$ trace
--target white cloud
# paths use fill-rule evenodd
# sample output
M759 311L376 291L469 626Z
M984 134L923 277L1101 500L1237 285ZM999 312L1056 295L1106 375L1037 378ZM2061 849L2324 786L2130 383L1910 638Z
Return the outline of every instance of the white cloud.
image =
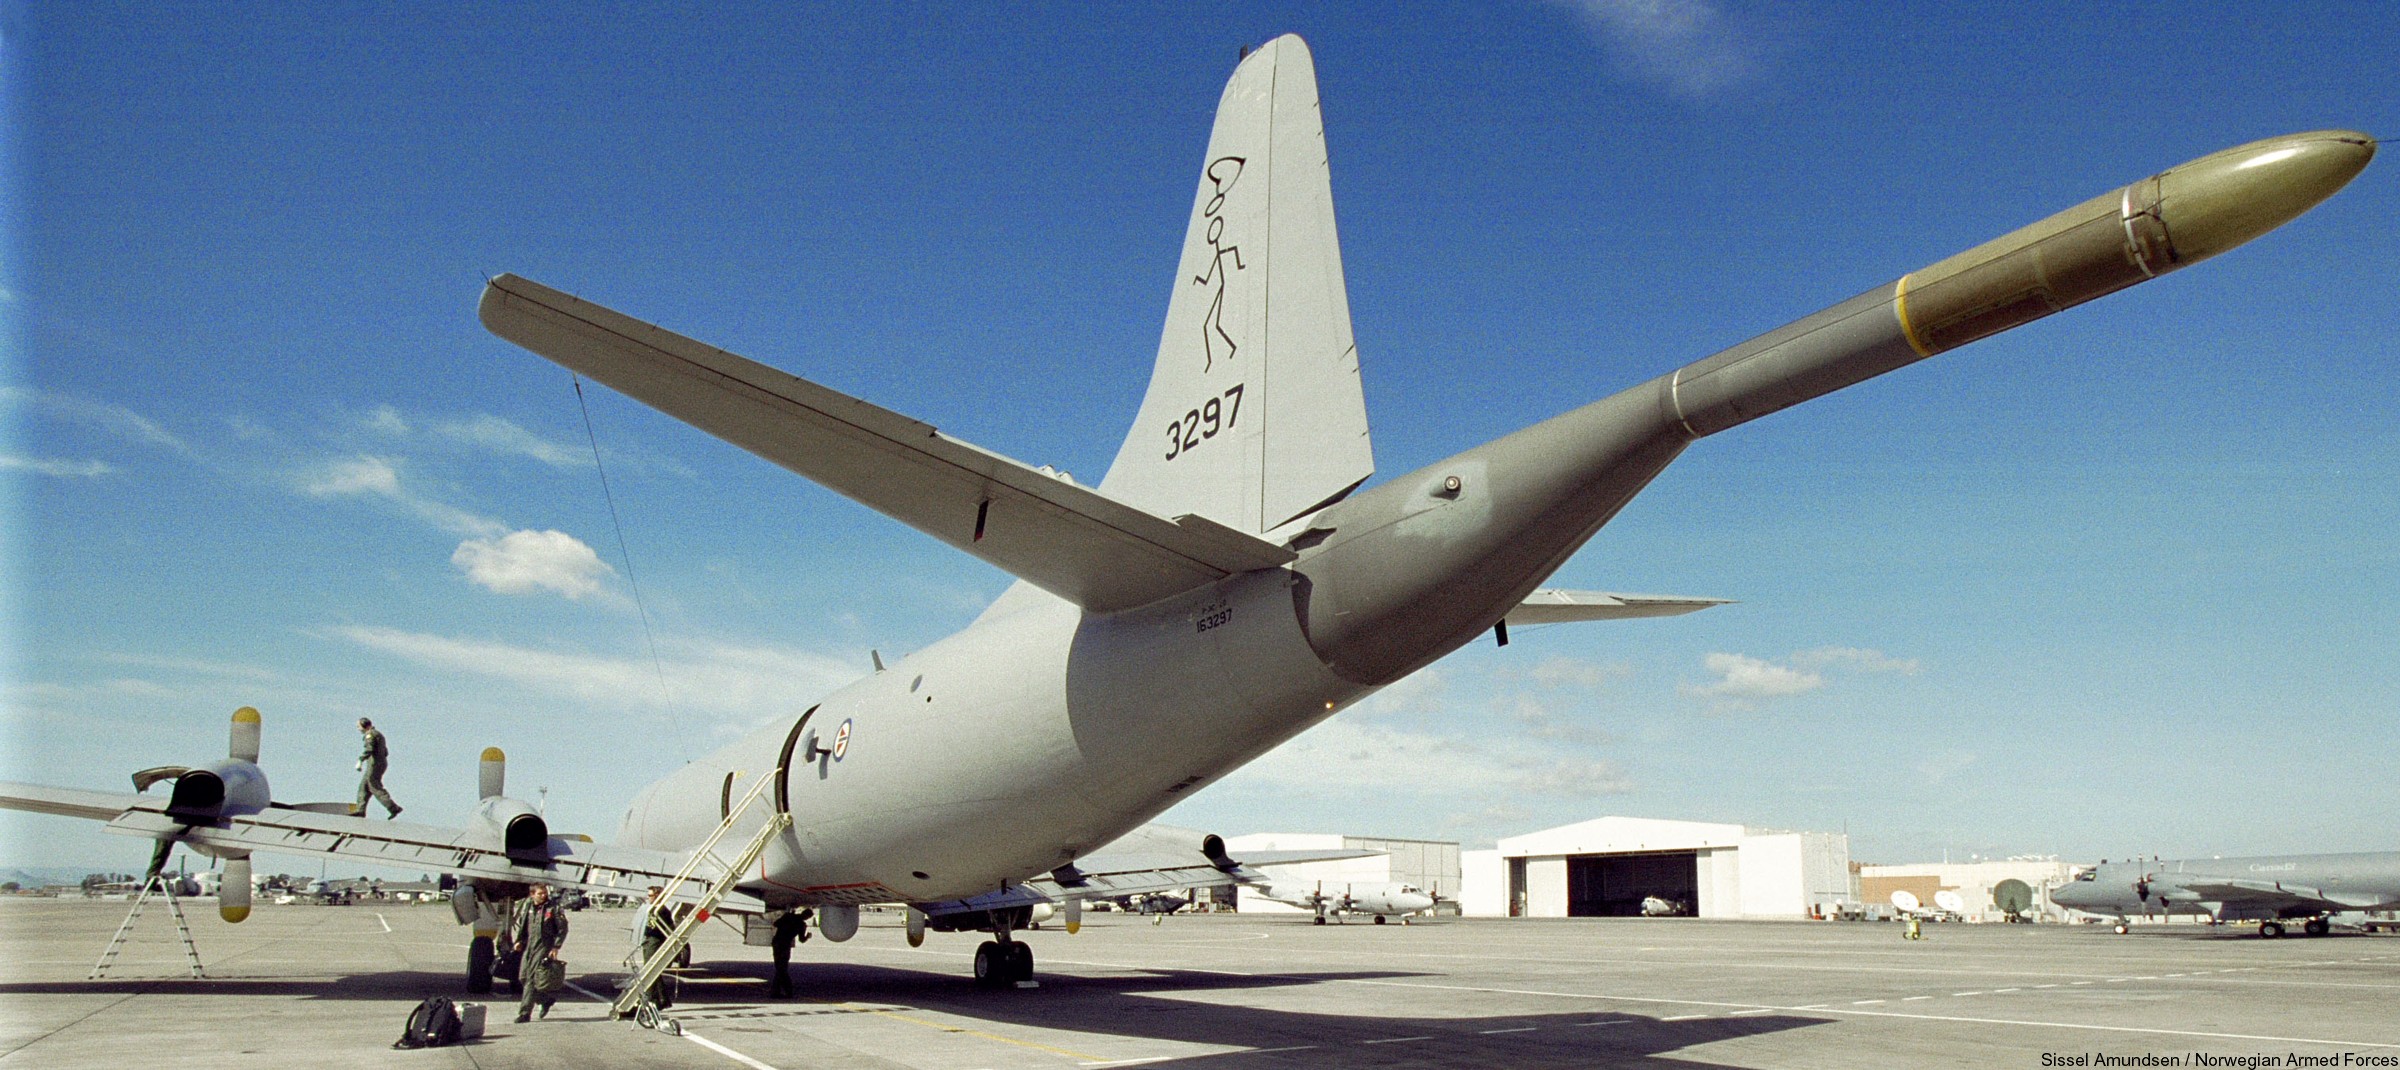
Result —
M547 465L562 468L584 467L590 464L589 452L557 444L542 438L512 422L486 413L467 421L446 423L436 428L438 433L453 440L505 454L527 457Z
M551 696L613 709L656 712L662 703L677 712L701 716L735 729L776 715L796 713L800 706L860 677L864 658L838 658L808 651L762 645L685 645L665 651L657 663L638 655L618 657L540 649L502 642L452 638L371 625L336 628L332 634L349 642L429 668L509 683Z
M519 530L493 538L473 538L460 543L450 561L478 585L502 594L525 594L547 589L574 600L602 592L604 580L615 573L588 545L562 531Z
M18 471L59 478L88 478L106 475L117 471L114 466L99 460L74 461L42 458L27 458L0 452L0 471Z
M362 456L326 462L302 477L302 489L310 495L320 497L378 496L401 504L432 525L449 532L489 540L509 532L505 524L414 493L404 488L398 463L384 457Z
M1624 75L1687 97L1704 97L1745 78L1756 64L1756 47L1719 4L1706 0L1556 0L1575 13L1601 43Z
M1805 668L1841 667L1866 672L1914 675L1920 670L1920 662L1915 659L1894 658L1875 650L1849 647L1826 647L1797 653L1791 657L1793 665Z
M372 410L361 422L366 429L382 434L394 436L406 436L411 430L409 423L391 405L381 405Z
M1940 786L1953 775L1963 771L1977 761L1977 755L1962 750L1948 749L1934 754L1918 764L1917 770L1925 785Z
M375 495L396 499L401 498L397 466L387 459L374 457L356 457L327 463L304 484L305 493L320 497Z
M1703 685L1678 684L1678 692L1689 696L1713 699L1725 708L1746 709L1759 702L1802 694L1825 687L1826 679L1818 672L1801 670L1745 655L1726 653L1709 653L1704 660L1705 668L1719 677L1715 682Z
M1474 738L1409 731L1377 722L1343 718L1320 724L1228 777L1226 783L1298 793L1347 792L1390 793L1396 801L1425 796L1467 798L1542 795L1577 797L1628 792L1633 787L1616 764L1559 752L1512 738Z
M187 443L157 423L123 406L19 387L0 386L0 402L43 409L63 418L88 425L127 440L163 447L189 458L197 456Z
M1891 657L1875 650L1849 647L1821 647L1793 654L1782 663L1735 653L1709 653L1704 660L1705 668L1717 678L1706 684L1679 683L1678 694L1711 700L1711 712L1745 711L1765 702L1797 696L1825 688L1830 684L1826 672L1834 670L1912 675L1921 669L1918 660Z

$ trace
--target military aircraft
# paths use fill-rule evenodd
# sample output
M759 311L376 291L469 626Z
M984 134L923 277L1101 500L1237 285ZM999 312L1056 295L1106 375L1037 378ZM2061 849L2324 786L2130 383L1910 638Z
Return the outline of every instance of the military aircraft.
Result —
M1614 620L1692 612L1721 600L1544 590L1544 582L1686 448L1703 437L2216 255L2272 229L2338 191L2372 159L2375 140L2342 130L2289 135L2224 150L2145 178L1654 379L1377 485L1336 229L1313 59L1301 39L1285 35L1247 54L1226 84L1204 156L1150 385L1115 460L1095 487L961 440L925 423L511 274L488 280L479 317L495 334L851 498L1019 578L966 628L640 789L611 844L554 835L536 809L502 794L498 750L487 753L479 801L463 826L373 820L277 804L258 765L258 714L237 715L229 758L173 773L171 797L0 784L0 804L107 821L112 830L186 845L226 858L225 916L244 915L250 851L347 857L462 877L460 919L477 925L469 976L488 969L491 908L536 880L600 893L656 883L692 862L708 871L716 839L764 843L717 910L740 914L812 905L824 937L848 940L865 904L908 903L912 939L927 929L992 933L975 955L976 978L995 985L1031 978L1032 952L1012 936L1045 901L1074 912L1082 900L1198 886L1293 858L1231 857L1216 837L1101 849L1247 762L1489 631L1504 643L1508 623Z
M1370 915L1376 925L1384 924L1389 917L1400 917L1405 925L1409 916L1431 910L1437 902L1436 897L1403 882L1377 882L1317 881L1302 883L1284 880L1249 889L1255 893L1275 901L1313 911L1313 924L1324 925L1331 918L1337 919L1350 914Z
M2116 933L2127 933L2130 916L2195 914L2220 922L2257 920L2261 938L2284 936L2286 920L2302 919L2306 935L2323 935L2330 930L2330 915L2341 912L2400 909L2400 852L2355 853L2255 857L2227 859L2107 862L2077 871L2073 879L2051 891L2052 903L2080 911L2117 917Z

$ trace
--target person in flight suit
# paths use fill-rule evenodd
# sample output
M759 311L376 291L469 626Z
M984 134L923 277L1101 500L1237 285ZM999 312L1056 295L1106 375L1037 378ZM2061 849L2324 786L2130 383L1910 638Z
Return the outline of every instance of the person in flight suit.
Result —
M389 810L388 818L396 818L402 810L382 784L382 778L388 766L388 746L384 735L374 727L370 719L362 717L358 722L363 744L362 753L355 767L363 772L352 812L353 816L365 816L367 804L370 796L379 801Z
M547 884L533 884L527 899L513 916L507 936L510 944L520 955L519 975L520 1007L515 1022L529 1022L538 1003L541 1016L545 1017L556 1000L555 993L564 986L565 962L561 953L568 931L568 919L552 898Z

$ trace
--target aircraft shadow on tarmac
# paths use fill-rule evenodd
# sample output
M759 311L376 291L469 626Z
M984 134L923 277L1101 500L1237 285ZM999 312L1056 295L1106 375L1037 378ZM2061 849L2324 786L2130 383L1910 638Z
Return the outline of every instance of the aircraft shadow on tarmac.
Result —
M1095 976L1045 974L1038 991L986 991L950 974L841 963L794 965L798 999L762 999L769 965L745 959L699 963L671 1015L698 1032L836 1015L931 1012L972 1020L997 1033L1027 1028L1256 1049L1142 1064L1221 1067L1606 1066L1705 1068L1718 1064L1653 1058L1703 1044L1824 1024L1828 1021L1783 1013L1670 1021L1595 1007L1570 1013L1437 1017L1419 1011L1458 999L1458 993L1391 988L1375 993L1373 1013L1328 1014L1235 1005L1189 996L1428 976L1397 971L1354 971L1245 975L1179 970L1146 970ZM451 971L397 970L332 977L129 977L104 980L0 983L0 995L202 995L408 1003L433 994L486 1001L502 1012L516 1000L508 991L469 998ZM572 981L593 993L613 994L614 970L573 974ZM505 1032L477 1043L508 1043ZM561 1010L580 1002L569 990Z
M1092 976L1045 974L1039 991L981 991L966 981L909 970L841 963L794 965L796 1000L760 999L769 967L759 962L702 962L670 1014L695 1031L827 1014L929 1011L975 1020L994 1032L1028 1028L1260 1049L1169 1060L1144 1065L1365 1067L1422 1066L1644 1066L1707 1067L1717 1064L1652 1058L1702 1044L1826 1024L1827 1020L1781 1013L1669 1022L1603 1007L1567 1013L1440 1017L1421 1012L1459 999L1459 992L1389 988L1373 993L1374 1013L1325 1014L1214 1002L1207 994L1327 985L1428 976L1398 971L1340 971L1247 975L1165 969Z

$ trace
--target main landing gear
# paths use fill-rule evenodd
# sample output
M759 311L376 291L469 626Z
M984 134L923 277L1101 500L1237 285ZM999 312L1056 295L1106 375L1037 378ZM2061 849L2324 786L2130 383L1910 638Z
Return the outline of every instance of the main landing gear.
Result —
M1033 984L1034 957L1030 946L1010 939L1007 930L997 933L997 939L981 944L976 951L973 970L977 987L994 989Z
M2302 931L2306 936L2326 936L2330 930L2329 918L2318 917L2309 919L2302 923ZM2260 937L2265 938L2276 938L2285 935L2285 926L2281 921L2267 920L2260 923Z

